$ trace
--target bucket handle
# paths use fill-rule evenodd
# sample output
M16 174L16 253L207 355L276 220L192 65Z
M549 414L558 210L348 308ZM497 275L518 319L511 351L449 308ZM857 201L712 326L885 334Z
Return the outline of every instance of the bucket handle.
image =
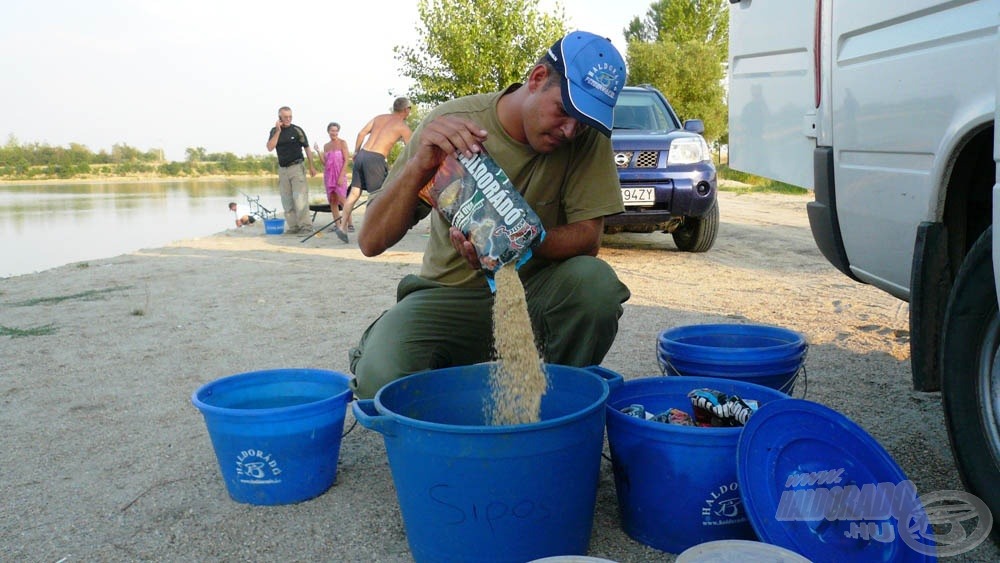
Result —
M658 363L661 370L661 374L665 376L676 375L681 375L679 371L671 364L669 360L664 358L657 354L656 358L657 358Z
M376 431L388 437L394 437L395 421L389 417L384 415L379 415L375 408L373 399L356 400L352 406L352 411L357 421L365 428Z
M622 375L614 371L599 365L592 365L582 368L583 369L600 377L606 381L610 390L614 390L623 385L624 379Z
M798 370L794 373L788 381L784 384L780 390L785 393L794 398L795 396L795 389L799 380L801 380L803 384L801 399L806 399L808 392L808 375L806 365L806 361L808 353L808 347L807 347ZM801 372L802 377L799 379L798 377Z
M805 399L807 397L808 389L808 376L805 363L803 363L798 370L780 390L792 397L794 397L795 390L798 381L802 381L803 385L802 395L801 399ZM797 378L800 372L802 374L802 378Z

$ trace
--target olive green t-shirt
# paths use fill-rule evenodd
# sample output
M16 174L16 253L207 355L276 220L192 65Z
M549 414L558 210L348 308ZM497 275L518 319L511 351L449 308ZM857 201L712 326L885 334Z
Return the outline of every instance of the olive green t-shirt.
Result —
M497 104L502 95L521 86L516 83L504 91L464 97L443 103L427 115L426 122L442 115L458 115L478 124L489 133L484 145L487 152L505 172L513 185L539 217L545 229L623 212L624 208L610 140L591 127L585 128L572 141L565 143L551 153L541 154L512 138L501 126L497 114ZM450 225L440 212L433 211L430 236L424 254L420 276L446 285L466 287L486 286L482 270L472 270L450 243L448 232ZM387 182L400 173L412 147L418 147L422 125L415 132L389 173ZM546 263L541 258L533 258L522 267L522 273L532 271ZM428 209L418 210L417 220L427 215Z

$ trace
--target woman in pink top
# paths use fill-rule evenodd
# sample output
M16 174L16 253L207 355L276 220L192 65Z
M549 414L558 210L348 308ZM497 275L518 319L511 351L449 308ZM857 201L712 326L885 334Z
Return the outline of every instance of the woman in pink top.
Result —
M321 153L324 164L324 180L328 200L334 220L334 224L331 230L344 242L348 242L347 230L350 225L344 226L339 224L342 219L339 207L346 205L347 187L347 163L350 157L349 149L346 141L339 138L340 124L331 121L327 128L330 139L324 146L322 151L316 150Z

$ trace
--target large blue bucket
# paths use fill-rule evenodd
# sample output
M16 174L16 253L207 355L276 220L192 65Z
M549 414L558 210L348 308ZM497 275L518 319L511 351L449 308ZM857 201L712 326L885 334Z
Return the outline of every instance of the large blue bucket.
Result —
M204 385L193 393L191 400L203 415L222 475L231 498L238 502L260 505L274 505L300 502L321 495L334 484L347 404L352 396L346 375L331 371L311 369L276 369L239 374L222 378Z
M363 426L382 433L411 552L416 561L522 562L549 556L587 553L592 527L604 437L605 405L611 387L621 385L621 376L599 367L581 368L547 365L548 388L541 402L541 420L535 423L499 426L487 425L485 414L490 407L489 363L416 373L385 385L372 400L355 401L352 411Z
M702 324L676 327L662 331L658 336L657 355L664 374L735 379L767 386L791 394L797 376L804 364L808 346L803 336L795 331L779 327L764 325L724 324Z
M641 403L647 412L659 413L675 407L692 413L690 399L686 396L691 389L708 388L746 399L755 399L761 404L787 398L786 394L765 386L733 380L698 377L650 377L631 380L612 392L607 403L607 428L622 527L629 536L642 543L670 553L679 553L690 547L704 542L727 539L757 539L743 507L737 477L737 447L742 427L721 428L682 426L636 418L620 412L622 408Z

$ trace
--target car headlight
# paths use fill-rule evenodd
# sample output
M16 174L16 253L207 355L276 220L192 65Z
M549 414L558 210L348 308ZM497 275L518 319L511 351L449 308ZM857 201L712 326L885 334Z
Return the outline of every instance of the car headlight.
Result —
M702 137L681 137L673 140L670 145L668 156L667 164L692 164L708 160L710 158L707 144Z

